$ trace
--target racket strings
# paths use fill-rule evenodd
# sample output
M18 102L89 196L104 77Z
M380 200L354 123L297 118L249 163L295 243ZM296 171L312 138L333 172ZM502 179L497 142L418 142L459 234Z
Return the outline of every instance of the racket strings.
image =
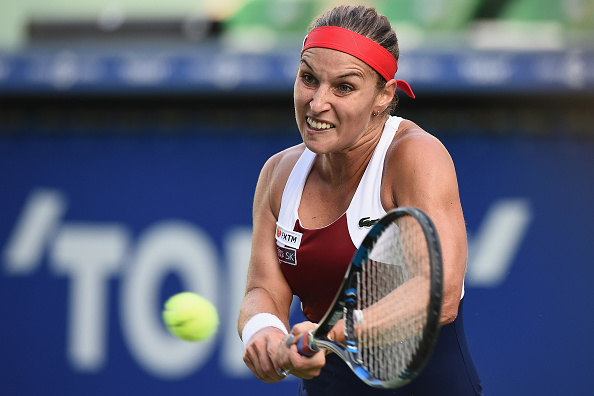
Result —
M372 375L381 380L386 381L397 378L403 373L416 353L422 338L422 331L425 325L429 300L429 278L430 266L425 237L422 229L415 218L405 215L386 229L370 252L369 259L359 277L357 311L355 325L358 344L360 362Z

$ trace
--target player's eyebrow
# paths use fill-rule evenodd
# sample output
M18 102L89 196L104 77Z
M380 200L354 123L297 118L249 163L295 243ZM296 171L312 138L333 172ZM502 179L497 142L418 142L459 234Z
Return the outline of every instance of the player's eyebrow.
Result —
M363 77L360 72L355 71L355 72L346 73L338 76L335 76L340 79L349 77L353 76L358 77ZM301 59L301 63L304 63L309 69L314 70L314 69L305 59Z
M301 63L305 64L309 69L313 70L313 69L305 59L301 59Z

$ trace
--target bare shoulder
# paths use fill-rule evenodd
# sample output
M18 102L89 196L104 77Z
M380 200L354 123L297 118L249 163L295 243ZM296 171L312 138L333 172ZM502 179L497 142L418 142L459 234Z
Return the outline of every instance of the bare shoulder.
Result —
M271 208L274 214L277 215L280 208L280 204L285 185L294 166L305 149L305 144L298 144L275 154L267 160L261 172L260 183L264 183L269 196Z
M438 154L449 156L445 147L439 139L429 133L413 122L408 120L403 120L400 125L398 130L388 152L390 159L394 158L405 159L412 155L422 154L424 156L429 154L440 155Z
M417 174L423 171L432 171L449 169L453 167L452 159L448 151L440 140L411 121L403 120L387 152L385 163L385 168L389 174Z
M282 190L294 166L305 149L305 144L300 144L288 148L275 154L269 158L263 168L262 172L267 174L270 186L274 186L277 187L280 183Z
M290 174L290 172L305 149L305 145L303 143L287 148L275 154L269 158L263 168L269 171L273 171L276 173L283 173L288 169Z
M441 141L411 121L402 121L386 155L384 166L384 176L383 180L384 190L383 200L387 204L395 204L399 206L405 203L419 207L431 194L436 196L442 191L448 191L457 186L455 170L451 156Z

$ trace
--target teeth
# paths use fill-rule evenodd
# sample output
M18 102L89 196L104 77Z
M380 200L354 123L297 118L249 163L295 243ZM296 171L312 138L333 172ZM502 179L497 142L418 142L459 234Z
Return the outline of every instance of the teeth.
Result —
M328 123L322 122L317 122L312 119L309 117L308 116L306 120L308 124L309 125L315 129L322 130L329 129L334 127L334 125Z

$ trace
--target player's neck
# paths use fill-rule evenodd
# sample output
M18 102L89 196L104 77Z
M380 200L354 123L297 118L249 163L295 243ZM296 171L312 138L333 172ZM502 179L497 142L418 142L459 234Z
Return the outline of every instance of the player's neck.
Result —
M362 139L357 146L343 152L319 155L316 161L315 167L321 179L326 183L340 189L348 188L357 186L373 154L381 136L381 132Z

